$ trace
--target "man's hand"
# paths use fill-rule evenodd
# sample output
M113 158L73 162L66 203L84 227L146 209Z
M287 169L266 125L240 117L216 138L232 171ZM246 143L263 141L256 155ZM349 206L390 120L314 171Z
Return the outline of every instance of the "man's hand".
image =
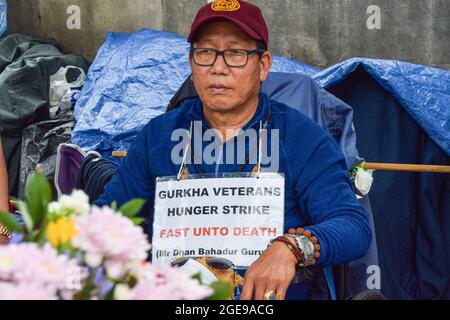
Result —
M9 239L7 237L0 235L0 245L3 245L8 243Z
M242 295L240 300L251 300L252 298L256 300L263 300L266 293L274 291L276 300L284 300L288 288L295 276L297 260L294 255L284 243L276 241L268 248L264 252L259 259L254 262L247 271L245 275ZM292 242L293 246L296 243Z

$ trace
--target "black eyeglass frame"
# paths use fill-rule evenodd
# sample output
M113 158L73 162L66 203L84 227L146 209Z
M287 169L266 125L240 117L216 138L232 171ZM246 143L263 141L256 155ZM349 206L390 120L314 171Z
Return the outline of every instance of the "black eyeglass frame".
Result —
M234 263L225 258L215 257L207 257L206 262L206 263L212 267L223 270L231 269L235 269ZM182 256L178 257L171 262L171 266L174 267L181 267L190 259L196 260L202 257ZM223 262L223 266L219 266L219 261Z
M208 67L212 66L216 63L218 56L222 56L226 65L229 67L233 68L237 68L244 67L248 64L249 58L249 56L253 54L257 54L261 55L267 51L266 49L258 48L253 50L237 49L216 50L211 48L195 48L191 47L190 50L190 54L195 64L204 67ZM245 64L241 65L230 65L227 61L225 54L226 52L230 52L231 51L239 51L244 53L245 51L246 55L246 59ZM212 63L210 64L202 64L198 63L195 59L195 55L194 54L196 50L211 50L215 53L215 57Z

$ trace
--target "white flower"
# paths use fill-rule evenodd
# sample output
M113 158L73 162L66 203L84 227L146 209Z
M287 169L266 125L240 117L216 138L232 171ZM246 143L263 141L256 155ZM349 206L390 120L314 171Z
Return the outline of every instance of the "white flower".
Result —
M114 280L118 280L122 278L126 272L124 263L120 261L106 261L105 264L105 268L108 276Z
M361 168L358 167L354 182L355 186L357 189L363 196L367 195L370 191L373 181L373 170L365 170Z
M136 260L137 261L132 261L127 264L126 268L129 272L132 275L138 279L145 277L147 273L148 274L152 272L151 266L149 262Z
M115 289L114 292L114 298L117 300L131 300L133 296L133 293L131 289L126 285L122 284L118 284Z
M90 212L89 198L83 191L79 190L74 190L71 195L62 195L58 201L60 205L62 210L72 210L74 214L79 215L84 215Z
M60 213L62 210L61 204L58 202L51 202L48 206L48 211L51 212L56 213Z
M102 262L103 258L100 254L98 254L91 252L87 252L85 256L85 261L87 265L93 268L99 267Z

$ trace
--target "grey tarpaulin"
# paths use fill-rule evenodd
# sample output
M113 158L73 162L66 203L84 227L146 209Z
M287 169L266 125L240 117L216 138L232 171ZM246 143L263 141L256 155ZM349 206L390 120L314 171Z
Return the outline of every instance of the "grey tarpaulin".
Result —
M70 141L72 130L74 126L73 116L66 118L46 121L30 125L23 132L20 166L19 198L24 198L25 192L25 185L27 181L35 172L37 165L43 170L43 174L48 178L51 183L54 197L58 194L57 193L53 183L54 179L57 149L60 144Z
M59 50L55 41L35 38L18 34L12 34L0 40L0 126L3 130L2 138L8 170L9 182L9 194L17 197L19 181L19 166L22 135L22 130L31 124L49 119L48 95L49 91L49 78L58 71L61 66L74 65L87 71L88 63L84 58L74 55L65 55Z

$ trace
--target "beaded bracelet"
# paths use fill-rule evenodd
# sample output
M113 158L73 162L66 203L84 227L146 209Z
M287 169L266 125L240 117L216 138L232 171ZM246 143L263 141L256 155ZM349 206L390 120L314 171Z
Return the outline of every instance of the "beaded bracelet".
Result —
M12 233L10 229L9 229L5 226L1 224L0 225L0 236L7 237L5 238L10 239L12 235Z
M297 246L292 245L291 241L285 236L280 236L276 238L271 240L270 243L277 241L285 243L291 252L293 253L297 260L297 264L298 263L300 267L300 265L304 264L304 258L301 252L298 248Z
M296 229L292 228L288 230L288 235L294 235L307 237L311 243L312 243L314 248L314 252L311 259L308 261L308 265L315 265L318 260L319 260L320 256L320 245L318 241L317 237L313 236L311 231L303 229L304 228L298 228Z

